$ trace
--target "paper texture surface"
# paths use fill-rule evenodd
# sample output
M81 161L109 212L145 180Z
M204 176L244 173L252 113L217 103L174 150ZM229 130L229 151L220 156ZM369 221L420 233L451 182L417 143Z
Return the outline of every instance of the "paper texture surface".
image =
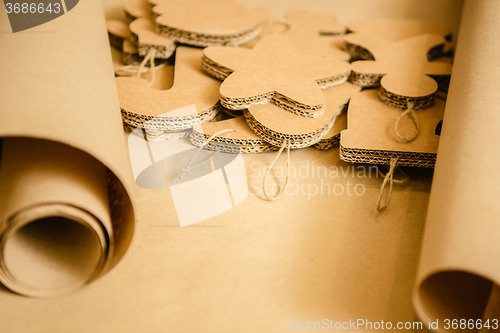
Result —
M4 282L17 292L37 296L53 295L71 287L57 280L62 276L51 275L54 281L46 285L48 289L44 291L36 287L40 281L23 281L25 268L11 266L15 272L9 270L9 263L20 262L19 256L27 255L19 244L36 244L40 241L37 237L50 237L36 228L21 229L17 234L10 229L14 220L20 213L27 214L21 225L45 218L65 219L76 223L73 232L78 233L80 229L89 234L80 239L90 250L89 265L97 271L85 273L77 282L68 283L75 287L88 282L113 267L123 255L130 242L134 226L134 216L128 191L130 171L122 127L102 6L99 0L82 1L69 12L43 25L18 33L11 33L5 10L0 10L0 69L2 76L0 83L0 137L4 137L2 169L2 211L0 227L5 232L1 242L6 246L2 252ZM98 260L95 248L103 237L107 245L102 254L104 257ZM56 248L46 260L49 267L52 259L62 265ZM34 239L27 243L26 232ZM42 211L34 211L32 207L43 207ZM36 140L21 140L22 137ZM8 241L13 234L13 243ZM36 270L29 273L36 275Z
M417 283L414 296L415 309L421 318L451 319L456 318L482 318L484 309L489 298L492 283L500 284L500 229L499 218L500 176L498 170L500 143L497 136L500 120L498 109L500 102L500 69L495 60L495 55L500 54L500 45L497 41L500 37L500 26L497 21L500 16L500 2L493 0L467 1L464 7L448 99L446 107L427 219Z
M70 296L31 301L0 288L0 332L166 332L298 332L290 326L293 319L302 322L326 319L340 321L363 319L373 321L417 321L411 301L420 251L432 175L430 170L407 170L410 180L405 187L395 186L393 196L398 202L379 215L375 206L381 183L376 170L341 162L336 148L326 153L311 147L293 151L289 191L278 201L270 203L257 198L264 170L274 158L274 154L244 155L248 183L252 193L237 207L202 223L181 228L172 216L176 206L169 190L133 188L137 198L137 227L135 239L121 264L103 278ZM251 5L269 5L275 14L283 14L293 6L311 10L335 11L341 23L368 17L406 17L450 22L456 31L462 1L450 0L355 0L347 2L342 0L274 1L254 0ZM80 142L67 133L76 129L58 128L60 121L53 120L53 126L39 136L48 137L64 131L58 137L93 154L120 176L119 169L128 172L128 161L116 157L118 144L109 133L113 128L104 126L106 113L96 111L94 105L81 115L81 124L90 111L102 121L88 127L89 132L96 126L101 133ZM98 66L109 50L101 40L91 42L92 53L81 55L85 48L74 52L61 51L61 58L81 64L92 58L87 67L75 69L77 75L88 75L89 67ZM119 18L124 1L108 0L105 6L118 10L110 13L110 18ZM106 31L93 24L94 18L87 18L86 28ZM79 21L71 20L65 28L70 35ZM278 180L283 175L284 163L276 165ZM86 103L95 103L87 92L82 100ZM102 97L97 88L92 92L98 101ZM88 0L77 5L71 13L86 3L93 3ZM103 82L95 79L94 84L100 88ZM363 327L358 332L374 331Z

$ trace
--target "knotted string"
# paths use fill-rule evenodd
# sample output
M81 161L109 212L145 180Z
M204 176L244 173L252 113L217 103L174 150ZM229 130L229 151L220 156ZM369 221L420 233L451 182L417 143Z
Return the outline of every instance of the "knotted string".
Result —
M274 159L271 163L267 168L263 180L263 193L265 198L270 201L278 199L285 191L288 184L289 178L290 153L290 140L286 140L276 155ZM286 147L287 149L287 154L286 175L285 182L280 191L276 195L272 196L268 194L267 189L267 180L270 172L273 168L276 162Z
M225 129L218 132L217 132L208 138L207 141L202 144L198 149L189 162L188 165L179 172L179 178L181 179L192 169L192 165L194 161L199 154L215 137L224 133L233 132L235 131L232 129Z
M397 167L398 158L390 158L390 166L389 171L385 175L381 172L380 172L384 177L384 178L380 191L377 204L377 210L380 211L384 210L389 204L393 189L393 183L400 184L404 184L408 181L408 177L402 170L401 172L405 178L401 179L394 179L394 173ZM384 193L386 193L386 187L389 183L389 188L385 200L383 200L384 196Z
M403 112L401 114L397 119L395 124L395 128L396 134L400 140L406 143L408 143L414 140L419 134L419 122L414 109L414 105L412 102L408 102L407 109ZM408 115L409 118L413 123L415 127L415 131L413 135L408 137L401 134L399 130L399 125L401 120Z

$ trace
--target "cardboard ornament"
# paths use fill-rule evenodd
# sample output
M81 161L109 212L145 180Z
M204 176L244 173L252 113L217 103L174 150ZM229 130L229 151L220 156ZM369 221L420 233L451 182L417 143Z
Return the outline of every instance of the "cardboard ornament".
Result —
M276 106L271 104L260 105L252 107L244 111L245 118L250 129L258 136L272 145L280 147L285 145L291 149L304 148L318 143L330 130L334 125L337 118L343 110L345 105L353 95L359 92L360 88L349 83L343 83L341 85L329 88L324 90L326 105L324 113L320 116L316 118L309 118L294 114Z
M239 45L239 46L247 48L252 48L259 42L263 39L273 34L284 35L290 30L290 25L284 20L274 20L270 19L263 22L261 30L257 37L243 44Z
M117 20L107 20L106 23L110 45L119 51L123 51L123 45L126 40L131 38L131 33L128 26L125 22Z
M285 18L290 27L289 31L286 32L287 36L292 40L303 54L329 56L334 57L340 60L348 61L350 58L349 54L343 51L344 41L343 36L346 31L345 26L337 22L335 13L328 12L312 12L305 10L294 9L287 12Z
M151 15L151 7L150 3L146 0L126 0L124 6L124 10L127 21L129 23L139 18L149 18Z
M427 59L430 51L443 48L445 40L440 35L425 34L395 42L364 34L355 33L346 36L346 43L368 50L373 56L375 60L360 60L352 63L352 71L349 81L362 87L375 87L380 85L380 98L390 105L403 109L407 108L408 103L412 103L415 110L426 108L433 104L438 87L438 82L443 86L447 86L451 72L451 64L444 62L432 62Z
M391 160L397 158L397 166L406 166L432 168L435 163L439 139L436 130L443 117L445 101L437 99L435 104L428 108L418 111L419 134L412 142L401 142L396 132L395 123L402 111L387 104L380 99L376 90L367 89L352 97L349 103L347 129L341 132L340 151L341 158L345 161L356 163L382 164L386 165L390 164ZM410 121L401 122L399 132L409 136L415 129Z
M259 153L279 150L278 147L271 145L263 140L250 130L243 116L238 117L215 122L200 124L193 127L190 136L191 143L199 147L204 147L213 151L219 151L229 153Z
M224 80L220 87L221 99L221 104L228 109L244 109L261 104L272 103L294 114L312 118L320 116L324 112L325 99L321 89L345 82L350 72L349 64L331 57L302 55L290 39L277 35L271 35L259 42L251 50L239 47L209 47L205 49L202 64L204 70L211 75Z
M219 45L240 45L256 37L260 32L262 22L268 18L269 14L267 9L249 7L233 0L217 0L208 2L204 0L157 0L151 2L154 6L152 10L156 21L157 32L161 35L179 42L200 47Z
M333 125L328 132L324 135L322 139L315 144L314 147L320 150L326 151L338 146L340 142L340 137L341 131L347 128L347 109L348 105L345 105L342 111L335 121Z
M384 18L386 19L368 19L351 21L347 25L347 31L352 32L366 34L393 41L398 41L429 33L441 36L449 43L452 39L452 35L451 28L446 24L436 22L432 22L413 19L402 19L398 18L390 19ZM365 52L354 51L353 54L360 55L364 53L366 56L358 59L372 59L369 52L366 49ZM451 46L448 44L446 49Z
M106 22L110 44L114 48L120 52L120 60L121 64L119 64L120 67L124 65L137 65L141 63L143 58L140 56L137 48L132 41L132 35L128 24L122 21L116 20L108 20ZM115 75L116 73L117 66L115 66Z
M164 132L184 130L200 123L209 121L214 118L221 108L219 101L219 82L202 72L200 65L202 50L186 47L178 47L176 54L174 85L168 90L156 90L149 86L147 81L138 77L117 77L116 81L122 114L124 122L133 128L142 127L147 130Z
M176 47L176 43L172 40L161 36L155 33L155 28L153 23L148 18L140 18L131 22L129 26L131 33L132 40L137 47L140 56L145 57L153 49L155 58L163 59L167 59L171 57L175 51Z

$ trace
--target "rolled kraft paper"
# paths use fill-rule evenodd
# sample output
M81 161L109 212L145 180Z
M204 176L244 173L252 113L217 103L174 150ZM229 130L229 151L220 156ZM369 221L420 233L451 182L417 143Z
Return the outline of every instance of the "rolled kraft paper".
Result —
M500 154L499 130L500 126L500 67L497 62L500 51L500 0L468 0L464 7L449 93L445 113L429 207L414 295L414 308L424 323L438 319L440 323L438 331L445 331L443 324L444 319L495 319L499 320L498 305L498 286L500 282ZM479 330L471 327L461 328L461 332Z
M106 171L103 165L87 154L63 144L37 139L8 138L3 140L2 159L0 170L0 228L3 232L0 241L0 278L5 285L15 291L36 296L42 296L65 292L82 286L99 273L113 248L113 239L106 178Z
M131 170L125 143L102 5L99 0L85 0L63 15L39 26L13 34L5 10L0 10L0 118L0 136L3 140L3 150L0 165L0 247L0 280L5 286L18 293L36 297L52 296L74 291L110 270L122 258L130 243L134 228L134 214L130 192Z

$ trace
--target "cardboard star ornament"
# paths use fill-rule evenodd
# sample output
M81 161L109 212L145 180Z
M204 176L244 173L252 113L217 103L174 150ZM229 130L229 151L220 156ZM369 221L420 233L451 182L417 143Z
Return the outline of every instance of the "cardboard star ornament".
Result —
M288 11L285 16L287 23L291 26L287 34L303 54L330 56L334 57L340 60L349 61L350 55L342 50L344 43L343 35L346 33L346 27L338 22L334 13L322 11L314 12L304 10L294 9Z
M224 79L220 89L222 105L230 109L245 109L260 104L272 103L294 114L312 118L320 116L323 112L325 105L325 98L321 89L345 82L350 74L350 65L333 57L302 55L292 41L284 36L272 35L262 40L252 49L233 47L209 47L204 50L203 69L214 76Z
M186 47L177 47L176 62L174 71L174 85L168 90L158 90L150 87L147 81L139 77L117 77L116 81L122 116L125 123L134 128L141 127L153 131L176 131L190 128L194 125L212 120L221 109L219 102L219 88L220 82L205 74L200 67L202 51L198 49ZM156 75L157 80L162 75ZM164 69L168 71L168 66ZM162 68L157 70L161 72Z
M201 0L152 0L153 10L153 16L156 20L157 32L163 36L186 44L203 47L217 45L240 45L256 37L261 29L261 23L268 18L270 12L266 9L249 7L233 0L215 0L211 1Z
M395 42L369 35L355 33L346 36L347 43L358 46L369 51L373 56L375 60L360 60L352 63L352 71L349 81L363 87L375 87L380 85L380 98L390 105L403 109L407 108L410 101L416 111L432 105L439 87L438 82L446 86L451 73L451 64L444 62L432 62L428 60L429 53L444 47L445 40L441 35L425 34Z

